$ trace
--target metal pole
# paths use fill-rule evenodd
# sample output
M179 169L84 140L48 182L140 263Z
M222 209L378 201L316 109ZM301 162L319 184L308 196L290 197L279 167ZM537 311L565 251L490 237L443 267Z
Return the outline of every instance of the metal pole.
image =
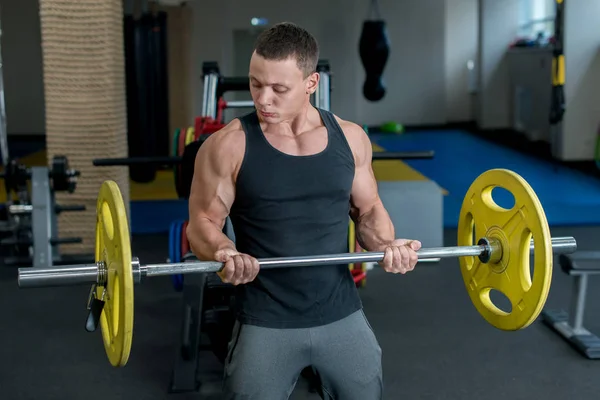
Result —
M100 269L97 264L83 264L81 265L57 266L50 268L25 268L19 269L18 283L20 288L39 287L66 286L76 285L97 283Z
M379 160L393 160L416 159L430 159L434 158L435 152L433 151L416 151L394 152L380 151L376 151L372 153L372 158L374 161Z
M169 165L180 164L182 160L182 156L159 156L155 157L135 157L117 158L99 159L95 159L92 161L94 166L129 166L143 164L167 164Z
M330 88L329 73L321 73L318 87L317 91L318 107L328 111L330 110Z
M357 253L345 253L326 255L272 258L260 259L258 261L261 269L267 269L344 264L363 262L377 262L382 260L384 256L384 252L361 252ZM219 262L201 262L194 262L167 264L150 264L142 267L142 274L149 277L200 272L218 272L222 268L223 264ZM464 256L479 256L484 250L483 246L466 246L460 247L455 247L437 248L423 249L418 251L419 259L440 258L446 258Z
M582 334L584 313L585 309L585 302L587 290L588 276L584 274L574 279L574 293L571 300L572 303L570 312L571 326L575 334Z
M312 96L312 101L314 106L323 110L330 111L331 106L330 102L331 82L330 68L329 63L325 60L319 60L318 64L316 69L320 76L319 83L315 92Z
M54 210L53 203L51 199L51 185L47 167L32 167L31 187L32 193L32 213L33 265L33 269L53 267L53 249L49 239L56 236L56 232L53 232L52 216L55 215Z
M201 114L202 117L207 117L208 115L209 96L210 90L210 75L208 74L204 76L203 83L203 98Z
M207 112L207 116L213 119L216 119L217 115L218 102L217 93L218 88L219 76L217 73L211 73L209 76L209 88L208 99Z
M51 269L35 268L18 268L18 283L20 288L85 284L97 282L97 277L103 274L100 267L96 264L84 264ZM384 252L361 252L357 253L348 253L294 257L266 258L257 260L262 269L342 264L360 262L380 262L383 258ZM223 263L212 261L199 261L197 262L171 263L140 265L134 272L142 277L163 276L177 274L217 272L222 269ZM486 252L491 252L492 248L488 245L474 245L420 249L417 253L420 260L434 259L467 256L479 256ZM555 253L570 253L576 251L576 240L571 237L552 238L552 248ZM532 242L530 251L534 250Z
M251 100L243 101L245 100L241 100L239 101L227 101L226 104L226 108L253 108L255 103Z

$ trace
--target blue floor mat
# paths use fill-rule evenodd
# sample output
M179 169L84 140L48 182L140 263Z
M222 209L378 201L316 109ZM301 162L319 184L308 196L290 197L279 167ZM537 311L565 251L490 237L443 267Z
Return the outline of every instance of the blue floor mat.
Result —
M578 171L530 156L490 142L463 131L419 131L400 135L380 134L370 134L371 141L389 151L402 151L435 150L434 160L407 160L406 163L449 191L449 195L444 198L444 226L451 228L456 227L463 198L470 185L478 175L489 169L496 168L505 168L515 171L526 179L537 194L543 206L550 225L583 225L600 224L600 180Z

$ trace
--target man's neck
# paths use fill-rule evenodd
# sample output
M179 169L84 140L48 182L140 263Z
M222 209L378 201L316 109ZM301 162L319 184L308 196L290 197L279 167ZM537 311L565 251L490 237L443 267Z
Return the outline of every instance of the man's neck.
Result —
M266 128L269 132L286 136L297 136L314 128L315 123L314 120L315 119L314 115L317 111L309 101L301 110L301 111L291 118L282 121L276 124L267 124Z

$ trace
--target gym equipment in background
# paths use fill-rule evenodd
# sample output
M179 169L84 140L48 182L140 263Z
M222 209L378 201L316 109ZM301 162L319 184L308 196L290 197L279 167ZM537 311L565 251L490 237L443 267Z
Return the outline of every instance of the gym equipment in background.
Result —
M223 123L223 117L221 111L225 108L254 108L253 101L235 101L225 102L225 107L220 107L219 103L226 92L233 91L249 91L250 86L248 77L225 77L220 74L220 70L218 62L204 62L202 67L204 87L203 94L203 103L200 118L205 118L219 123ZM328 60L320 59L317 65L317 71L320 75L320 80L316 91L311 97L312 104L316 107L329 111L331 106L330 96L332 91L331 82L331 69Z
M463 201L457 235L458 245L453 247L423 248L417 252L420 260L431 258L451 258L458 257L465 287L475 308L488 323L501 330L513 330L524 329L536 319L546 302L552 279L553 253L574 253L578 247L573 237L552 238L543 209L534 191L522 177L510 170L494 169L483 173L472 183ZM143 265L137 258L132 257L127 214L121 193L116 181L105 181L99 192L97 206L96 262L92 264L64 266L58 270L43 268L20 268L18 272L18 286L24 288L92 284L88 306L90 311L87 327L100 325L106 353L110 363L115 367L124 366L129 359L133 337L134 301L134 285L154 276L169 276L177 273L206 275L219 271L224 264L212 261L156 264ZM258 259L261 269L306 266L317 268L322 265L368 261L378 262L383 259L384 252L351 253ZM495 187L502 187L513 194L516 204L510 209L503 208L494 202L490 194ZM509 312L499 309L489 296L491 288L504 293L516 306ZM535 265L531 276L529 261L532 251Z
M364 20L359 43L359 53L366 75L363 87L363 95L367 100L375 102L380 100L385 96L386 90L383 80L383 74L390 52L390 41L387 32L386 23L381 17L377 0L371 0L370 10L369 14L375 12L375 20Z
M60 255L59 246L64 244L81 243L81 238L57 238L58 230L57 215L62 212L77 211L84 211L86 206L80 205L60 206L55 203L55 193L60 191L75 192L79 172L70 168L66 156L54 156L52 163L52 168L44 167L35 167L27 168L12 159L4 172L0 174L5 180L7 191L7 220L0 225L0 230L4 233L4 237L0 240L0 246L6 255L3 260L5 265L31 265L35 268L51 268L57 265L68 263L90 262L94 260L94 255Z
M565 0L556 0L555 7L556 5L555 22L554 20L555 27L553 49L552 72L552 97L550 114L549 118L552 125L558 124L562 121L566 108L564 92L565 78L564 34L564 4Z
M139 16L125 15L124 20L124 40L125 58L129 157L139 157L168 156L169 142L169 117L166 42L166 26L167 16L165 12L150 12ZM130 169L130 176L133 181L144 183L154 181L158 164L151 163L146 165L132 165Z
M404 128L403 125L397 122L393 121L389 121L384 123L379 126L379 131L383 133L393 133L400 134L404 132Z
M169 257L167 262L180 263L189 251L189 243L186 234L187 221L177 220L171 224L169 232ZM179 274L173 274L171 277L175 290L179 291L183 290L183 275Z
M123 166L170 165L174 166L175 185L179 198L188 198L193 172L193 164L197 151L207 137L225 126L223 112L229 108L254 108L253 101L227 101L223 99L223 94L229 91L244 91L249 90L249 81L247 77L224 77L220 75L218 63L214 62L203 62L204 93L201 115L195 118L193 126L177 129L174 135L172 146L174 150L172 156L159 156L93 159L94 166ZM317 69L322 76L317 90L311 98L315 107L328 110L330 106L331 80L330 66L326 60L320 60ZM372 160L389 159L424 159L433 157L433 151L409 151L405 152L375 152Z
M5 106L4 85L3 72L4 70L3 66L2 53L0 50L0 157L2 161L2 165L6 168L8 164L10 159L8 146L7 135L6 115ZM0 42L1 44L2 31L0 26Z
M311 96L311 102L316 107L324 110L331 111L331 92L333 91L332 80L332 74L328 60L319 60L316 69L320 76L320 78L317 89Z
M568 275L573 276L573 289L569 312L562 310L544 310L541 315L544 322L585 357L589 359L600 359L600 338L595 334L589 331L584 327L583 323L588 281L589 276L600 275L600 252L592 251L579 251L572 254L561 254L559 258L561 269Z
M232 91L249 91L249 77L225 77L221 75L218 63L210 61L202 63L204 85L201 115L195 118L193 126L177 129L173 138L173 156L147 156L93 160L94 166L125 166L142 168L151 165L172 165L174 169L175 183L176 190L180 198L188 198L190 185L193 174L193 168L182 168L182 162L193 162L200 146L209 135L224 127L224 110L231 108L254 108L253 101L227 101L222 97L226 93ZM331 74L329 63L325 60L319 60L317 71L322 75L317 90L311 98L315 106L326 110L330 108ZM405 153L405 158L430 158L429 153L418 152L413 154Z

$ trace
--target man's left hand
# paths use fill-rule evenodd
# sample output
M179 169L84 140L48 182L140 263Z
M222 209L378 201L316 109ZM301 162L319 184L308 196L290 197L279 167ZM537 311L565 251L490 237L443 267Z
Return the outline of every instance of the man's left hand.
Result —
M416 252L421 248L421 242L416 240L402 239L397 239L384 247L382 251L384 251L384 258L379 264L386 272L406 274L405 273L413 270L418 260L418 256Z

